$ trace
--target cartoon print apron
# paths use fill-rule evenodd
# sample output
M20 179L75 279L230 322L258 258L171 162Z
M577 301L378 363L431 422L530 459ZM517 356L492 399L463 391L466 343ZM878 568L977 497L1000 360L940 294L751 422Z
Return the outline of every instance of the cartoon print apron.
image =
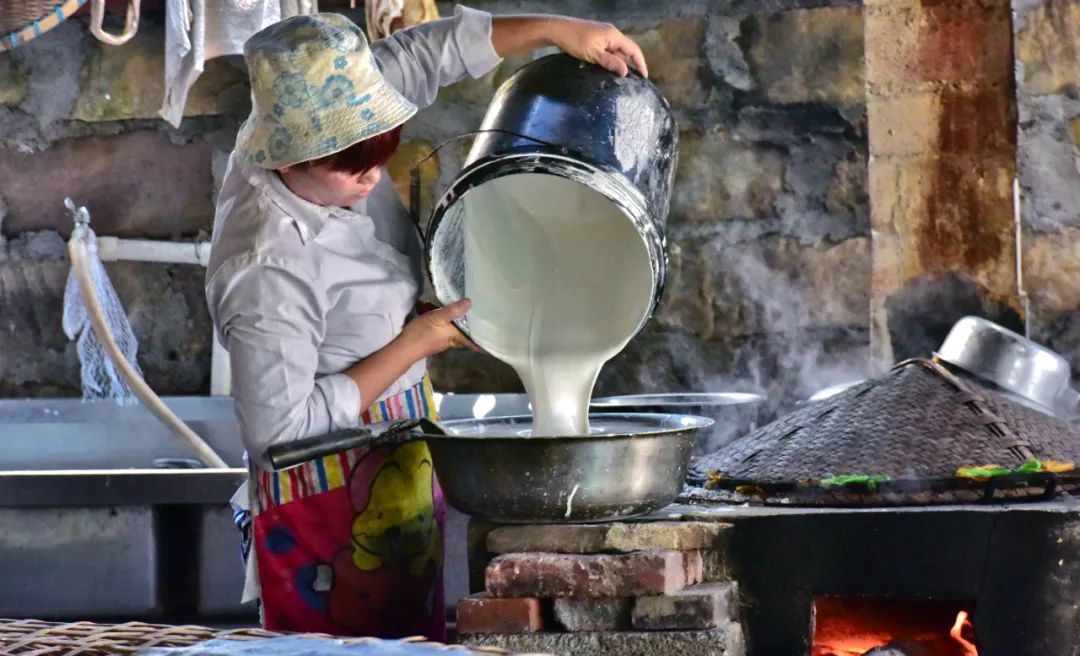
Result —
M255 470L253 476L258 511L253 520L252 543L255 548L265 628L274 631L322 632L337 635L397 638L421 635L443 643L446 635L442 563L445 503L433 471L431 457L425 442L401 442L374 448L360 447L279 471ZM363 423L436 416L432 389L427 375L418 386L379 402L363 414Z

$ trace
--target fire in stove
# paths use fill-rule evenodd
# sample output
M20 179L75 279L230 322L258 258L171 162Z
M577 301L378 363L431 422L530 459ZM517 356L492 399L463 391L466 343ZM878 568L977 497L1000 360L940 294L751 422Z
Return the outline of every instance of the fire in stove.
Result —
M952 602L835 596L821 596L814 599L814 626L811 656L978 656L973 625L964 604Z

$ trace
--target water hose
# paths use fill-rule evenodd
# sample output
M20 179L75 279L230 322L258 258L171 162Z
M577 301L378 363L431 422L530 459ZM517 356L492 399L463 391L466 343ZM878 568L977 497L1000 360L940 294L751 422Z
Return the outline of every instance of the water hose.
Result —
M116 343L108 327L88 266L87 245L92 234L87 222L88 216L83 209L76 214L76 224L68 244L69 255L93 331L116 368L134 393L150 411L178 437L188 444L195 452L198 459L209 468L228 468L226 462L200 437L167 407L133 368Z

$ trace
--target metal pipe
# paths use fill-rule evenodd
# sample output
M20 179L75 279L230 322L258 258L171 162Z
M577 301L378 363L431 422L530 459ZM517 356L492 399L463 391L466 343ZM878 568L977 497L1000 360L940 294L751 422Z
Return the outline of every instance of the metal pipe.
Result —
M99 235L96 239L99 259L103 261L130 261L153 262L207 266L209 261L211 243L207 241L197 242L177 242L135 239L126 239ZM231 392L231 371L227 352L218 340L215 332L213 336L213 344L211 358L211 377L210 394L214 396L228 396Z
M103 261L135 261L206 265L208 264L211 244L207 242L178 242L130 239L103 236L97 238L99 258Z
M1023 274L1023 232L1021 188L1019 178L1014 176L1013 187L1015 241L1015 260L1017 293L1021 304L1024 317L1024 336L1031 339L1031 316L1030 298L1026 292Z

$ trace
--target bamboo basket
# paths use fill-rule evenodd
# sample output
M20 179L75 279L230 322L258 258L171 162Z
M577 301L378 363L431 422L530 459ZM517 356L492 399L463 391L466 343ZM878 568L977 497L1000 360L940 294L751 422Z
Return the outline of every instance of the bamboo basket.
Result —
M103 27L105 0L4 0L0 0L0 52L20 46L52 29L74 14L85 4L90 1L92 6L90 26L91 33L102 42L116 46L124 44L134 36L137 30L141 0L129 0L123 33L112 34L105 31Z
M150 648L183 647L214 639L224 639L246 641L269 639L286 635L253 628L222 631L196 625L162 625L133 622L113 625L88 622L60 623L35 620L0 620L0 654L16 656L128 656ZM424 638L410 638L397 643L411 643L466 655L509 655L508 651L492 648L472 648L427 642ZM357 638L343 639L321 634L294 634L293 637L302 637L314 640L327 639L358 645L386 643L375 638ZM313 643L313 654L318 646Z
M20 46L54 28L72 15L85 4L88 0L0 0L0 52Z

